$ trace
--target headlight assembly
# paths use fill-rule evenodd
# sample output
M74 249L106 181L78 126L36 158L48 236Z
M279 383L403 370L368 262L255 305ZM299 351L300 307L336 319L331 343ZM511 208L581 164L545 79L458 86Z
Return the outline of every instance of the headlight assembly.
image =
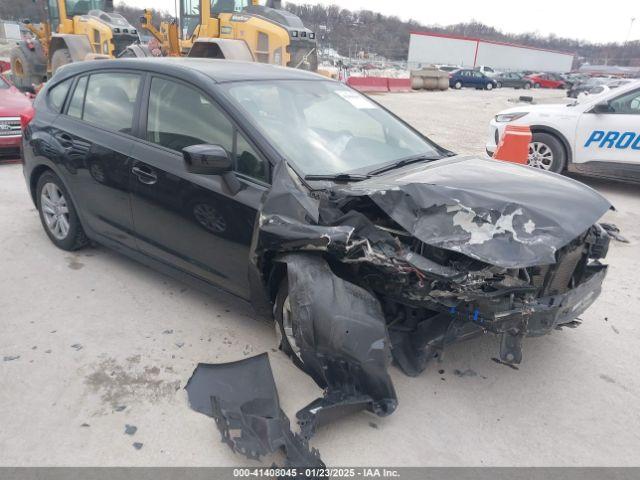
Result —
M521 118L525 116L529 112L515 112L517 113L499 114L495 116L495 121L501 123L514 121Z

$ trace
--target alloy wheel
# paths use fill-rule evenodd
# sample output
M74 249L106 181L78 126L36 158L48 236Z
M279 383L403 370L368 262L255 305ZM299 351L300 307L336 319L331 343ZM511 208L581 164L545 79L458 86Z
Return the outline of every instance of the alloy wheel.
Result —
M532 167L550 171L553 164L554 158L553 152L549 146L541 142L532 142L529 144L528 165Z
M193 209L193 213L196 219L203 227L212 232L217 233L222 233L226 231L227 227L227 223L223 216L219 214L215 208L208 204L197 204Z
M47 228L54 237L59 240L63 240L67 237L70 228L69 217L69 211L66 199L62 192L56 184L49 182L44 185L41 191L40 204Z

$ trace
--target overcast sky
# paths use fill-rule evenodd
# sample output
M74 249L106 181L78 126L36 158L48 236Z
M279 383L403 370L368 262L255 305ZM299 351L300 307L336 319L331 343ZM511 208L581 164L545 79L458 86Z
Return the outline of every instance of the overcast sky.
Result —
M417 0L288 0L292 3L301 4L335 4L350 10L366 9L390 15L396 15L403 19L413 19L425 25L438 24L445 25L469 21L474 19L495 27L506 32L518 33L536 31L544 35L553 33L558 36L583 39L595 42L624 42L629 34L632 17L637 17L629 36L629 40L640 40L640 1L636 0L585 1L539 0L513 1L495 0L491 1L471 0L439 1ZM174 12L174 0L123 0L127 4L143 7L148 6Z

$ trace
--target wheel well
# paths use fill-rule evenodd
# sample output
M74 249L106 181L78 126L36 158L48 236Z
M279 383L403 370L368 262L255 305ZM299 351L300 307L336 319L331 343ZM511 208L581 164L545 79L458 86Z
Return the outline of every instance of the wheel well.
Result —
M281 262L274 262L270 268L267 282L267 286L269 298L273 303L276 298L280 284L287 274L286 264Z
M564 170L566 170L569 163L572 162L572 151L568 142L566 138L558 131L550 127L540 126L535 125L530 127L532 134L539 133L545 133L553 136L559 140L564 150L565 154L566 161L565 165Z
M40 165L35 167L31 174L30 180L29 182L30 192L34 205L37 205L36 192L37 183L39 179L45 172L49 171L54 173L52 169L44 165Z

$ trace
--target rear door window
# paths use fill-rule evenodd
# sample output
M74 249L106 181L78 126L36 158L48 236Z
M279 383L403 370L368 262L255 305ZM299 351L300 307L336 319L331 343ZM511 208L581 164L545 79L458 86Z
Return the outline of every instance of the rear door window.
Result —
M131 133L136 101L140 83L140 75L131 73L115 73L111 72L91 75L87 87L83 116L83 120L107 129L124 133Z
M88 77L83 77L79 80L70 103L68 114L102 128L118 132L131 134L134 114L140 83L140 75L133 73L109 72L93 74Z
M80 119L82 118L84 99L86 90L86 86L88 77L84 76L79 79L76 85L76 87L71 98L67 112L67 115Z

